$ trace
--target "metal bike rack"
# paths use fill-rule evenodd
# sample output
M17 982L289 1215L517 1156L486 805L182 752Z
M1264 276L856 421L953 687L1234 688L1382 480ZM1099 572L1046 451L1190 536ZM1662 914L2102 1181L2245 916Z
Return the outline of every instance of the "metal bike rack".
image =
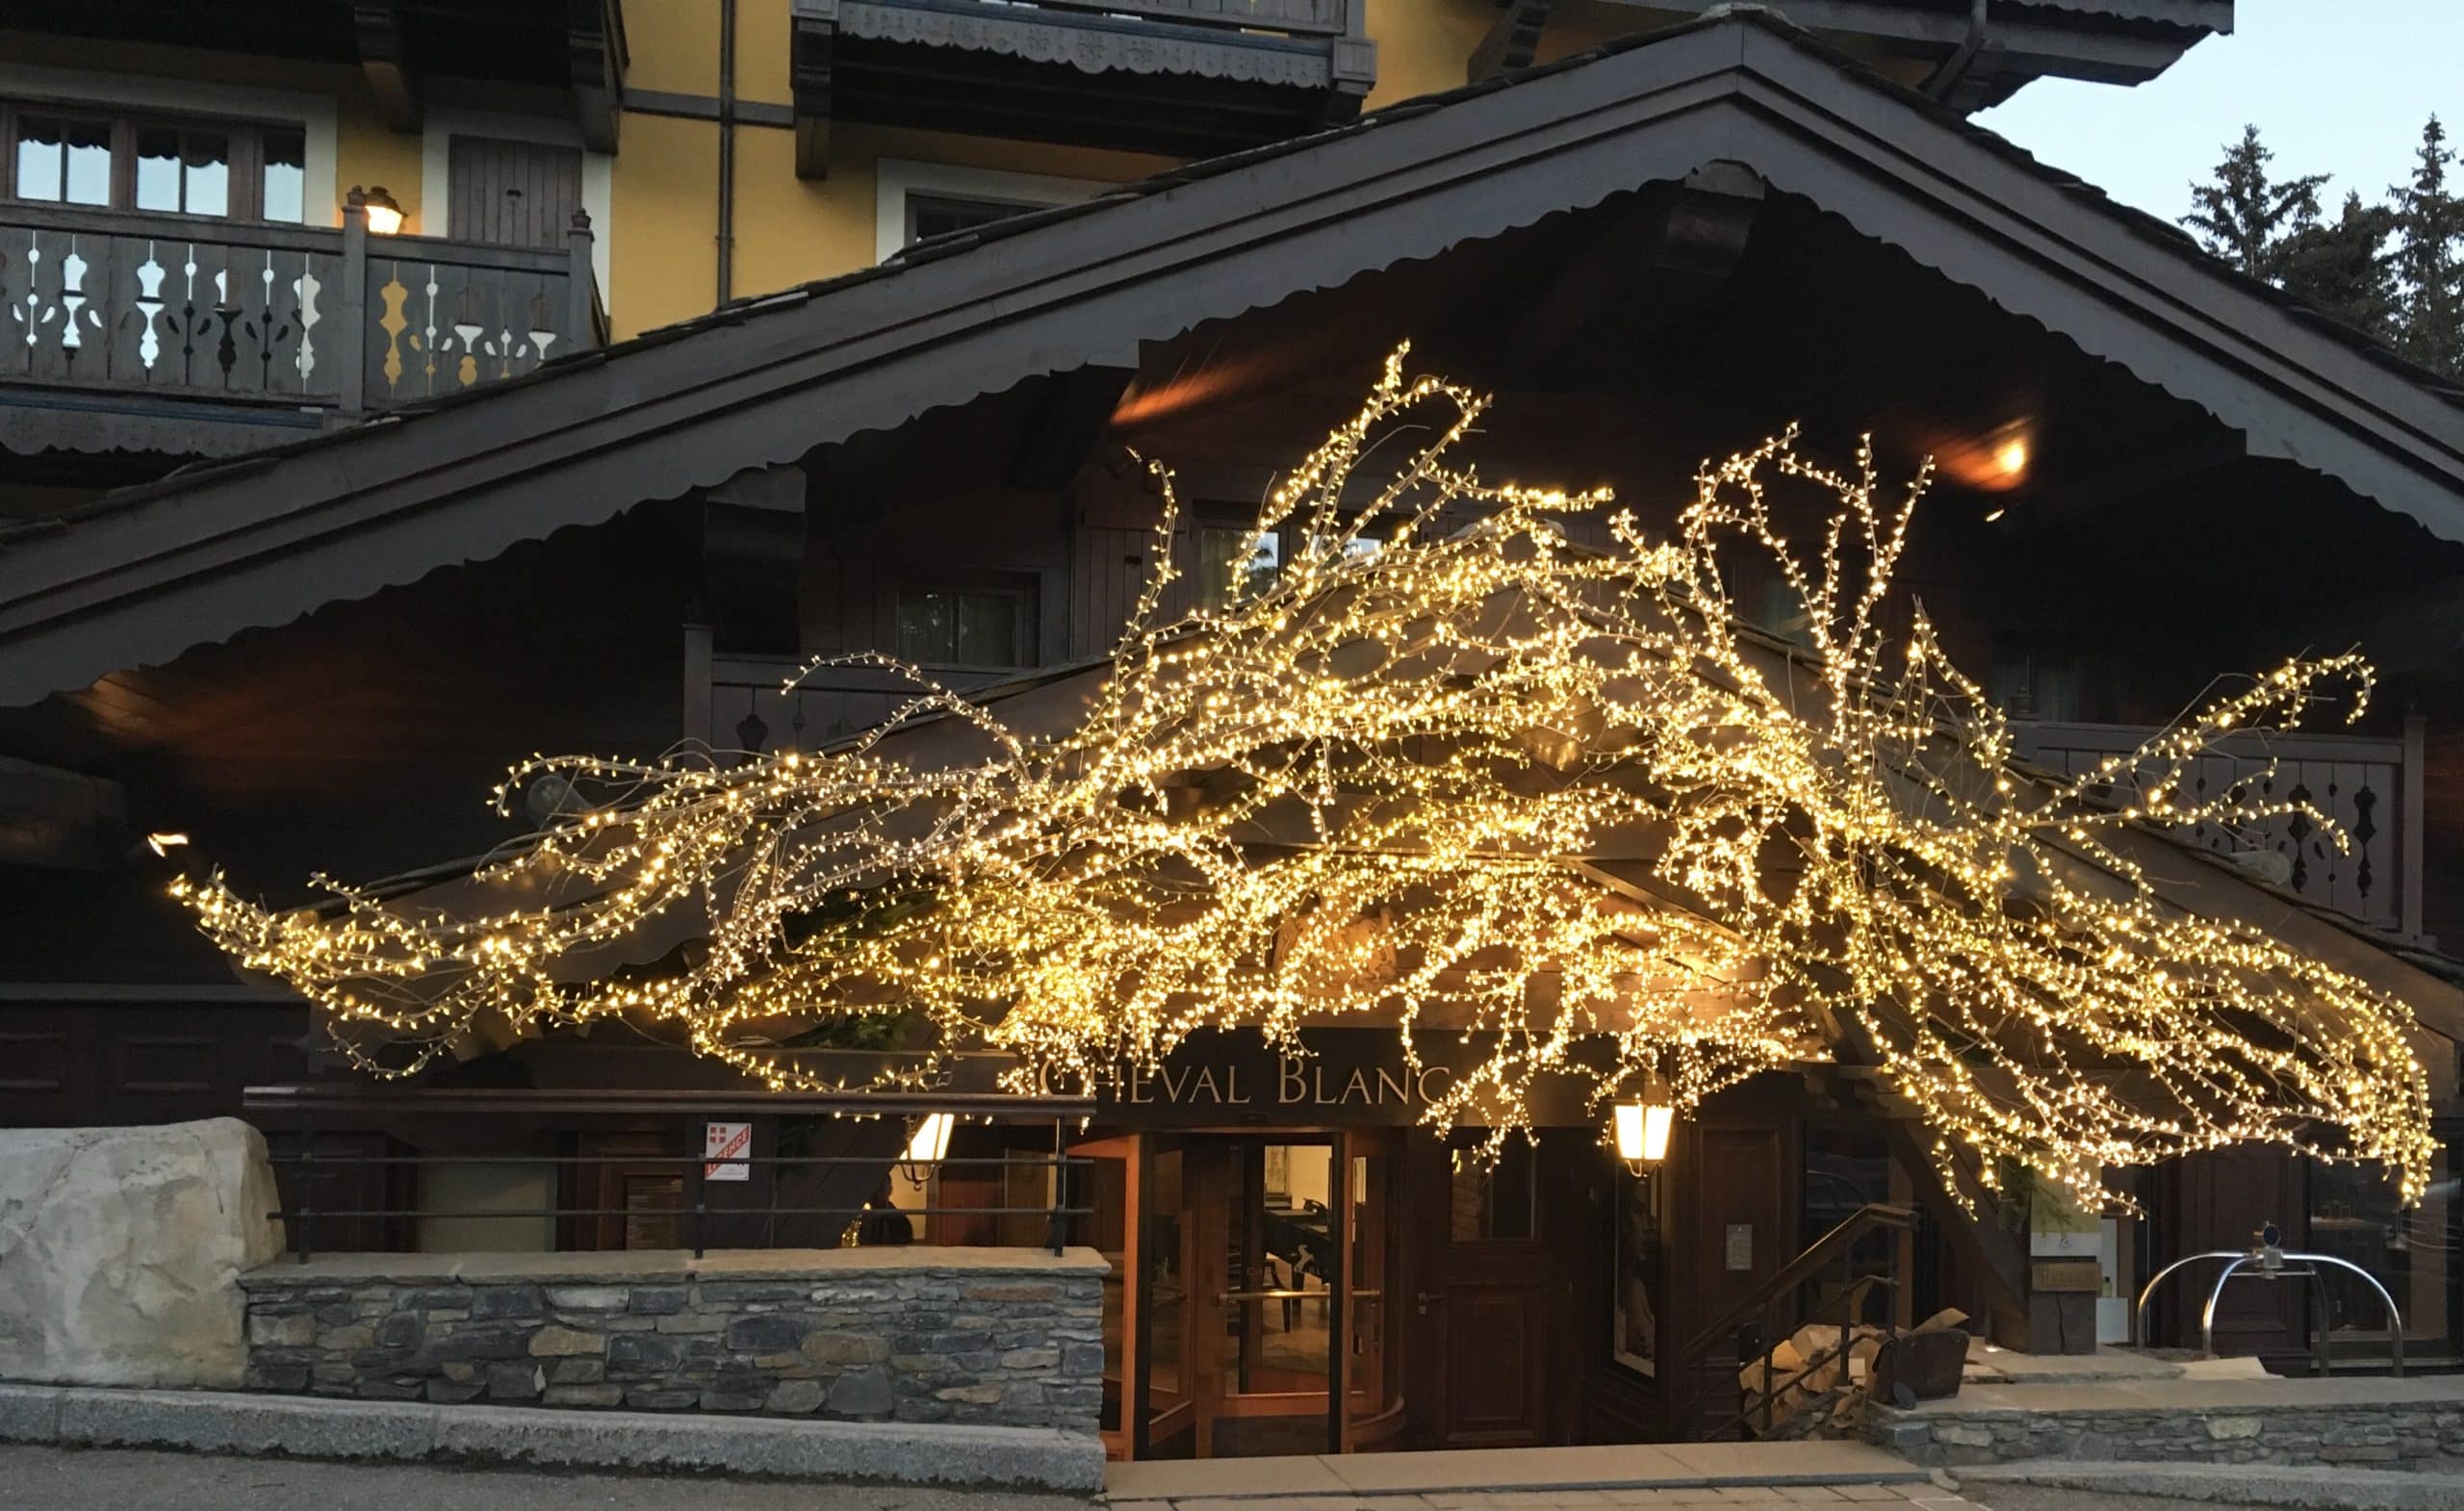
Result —
M2318 1335L2312 1350L2320 1375L2328 1373L2325 1269L2329 1266L2358 1276L2380 1296L2388 1317L2393 1372L2400 1377L2403 1374L2403 1319L2392 1295L2376 1278L2357 1265L2337 1256L2304 1252L2288 1252L2272 1243L2260 1242L2247 1251L2212 1251L2180 1258L2159 1270L2143 1289L2134 1313L2133 1339L2144 1347L2147 1308L2156 1290L2167 1278L2204 1260L2225 1262L2209 1293L2201 1314L2202 1353L2215 1354L2213 1335L2218 1305L2226 1284L2240 1274L2267 1280L2308 1278L2320 1304Z

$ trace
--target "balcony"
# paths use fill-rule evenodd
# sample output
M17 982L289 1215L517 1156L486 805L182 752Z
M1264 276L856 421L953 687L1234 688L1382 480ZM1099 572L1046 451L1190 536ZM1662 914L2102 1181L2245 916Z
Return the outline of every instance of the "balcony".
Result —
M590 229L578 223L564 247L538 250L412 236L372 236L360 227L318 228L79 207L0 203L0 448L23 454L51 450L137 452L178 457L224 456L282 443L372 412L520 376L550 356L603 344L606 328L592 269Z
M1299 135L1355 115L1375 76L1375 46L1363 34L1363 0L795 0L791 25L798 172L808 179L826 175L831 123L843 120L1116 147L1188 157L1210 156Z
M2305 801L2334 820L2350 841L2349 852L2341 852L2303 818L2272 820L2259 838L2259 848L2272 858L2250 865L2254 872L2313 903L2331 909L2402 942L2428 945L2423 926L2424 726L2414 718L2400 737L2376 738L2317 733L2234 736L2202 762L2194 779L2195 796L2211 795L2244 780L2262 781L2262 793ZM2155 731L2136 727L2047 722L2014 725L2020 758L2058 775L2086 771L2114 754L2135 750ZM2249 851L2248 841L2201 825L2185 837L2219 854ZM2265 767L2271 756L2276 764L2272 785L2266 785Z
M706 629L692 626L685 638L683 735L719 752L818 749L876 728L922 691L911 679L884 668L861 666L822 667L801 680L791 693L782 685L804 665L799 657L712 653ZM1016 672L936 672L950 686L963 690L1005 680Z

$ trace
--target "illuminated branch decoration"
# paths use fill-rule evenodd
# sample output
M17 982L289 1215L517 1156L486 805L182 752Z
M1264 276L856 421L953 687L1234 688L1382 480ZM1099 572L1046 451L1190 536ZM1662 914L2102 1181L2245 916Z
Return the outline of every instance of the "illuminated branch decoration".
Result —
M215 880L177 887L218 944L314 999L371 1068L402 1074L475 1029L525 1034L615 1017L659 1026L777 1088L808 1083L779 1027L830 1014L889 1012L929 1023L934 1048L891 1076L925 1085L949 1052L990 1047L1018 1057L1013 1085L1083 1088L1162 1057L1198 1027L1251 1027L1295 1049L1304 1023L1399 1023L1407 1060L1435 1034L1496 1048L1429 1111L1435 1122L1519 1127L1543 1078L1574 1075L1606 1097L1656 1080L1681 1111L1753 1072L1829 1059L1861 1065L1972 1174L2018 1162L2085 1194L2113 1167L2245 1140L2386 1163L2417 1195L2432 1159L2426 1088L2401 1002L2246 923L2176 909L2142 867L2177 850L2150 831L2203 823L2243 832L2294 811L2341 842L2325 816L2249 782L2197 796L2186 776L2227 730L2290 727L2319 699L2367 700L2370 671L2352 656L2288 663L2096 769L2060 782L2016 772L2006 720L1889 590L1926 476L1886 499L1867 452L1848 474L1824 470L1784 438L1703 471L1673 543L1654 544L1620 511L1604 551L1571 546L1562 524L1611 500L1489 484L1449 459L1485 401L1439 379L1405 379L1399 352L1370 400L1269 499L1251 545L1280 545L1272 570L1245 561L1207 595L1224 606L1176 616L1169 475L1152 574L1111 664L1059 731L1032 730L904 667L927 690L880 730L830 752L525 763L496 794L503 812L543 778L592 803L487 867L470 887L486 905L448 915L343 886L323 912L267 912ZM1733 557L1759 561L1804 610L1796 644L1741 627L1729 592ZM1356 510L1366 453L1410 427L1426 441ZM1784 538L1773 494L1810 491L1824 509L1810 551ZM689 939L653 964L610 969L629 938Z

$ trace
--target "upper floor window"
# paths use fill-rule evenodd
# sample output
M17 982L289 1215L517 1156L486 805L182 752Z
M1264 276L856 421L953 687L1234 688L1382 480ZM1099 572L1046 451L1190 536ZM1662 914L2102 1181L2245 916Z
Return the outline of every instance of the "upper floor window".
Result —
M877 257L886 259L916 241L974 228L1034 211L1083 200L1113 187L1102 182L883 158L877 164Z
M896 643L899 658L915 665L996 668L1022 666L1027 608L1024 593L997 588L902 588L897 597Z
M9 142L3 190L17 200L296 223L306 218L305 133L297 126L253 123L185 121L32 104L0 105L0 127Z
M1035 203L954 195L911 192L905 197L905 242L910 243L930 238L968 230L1044 208Z

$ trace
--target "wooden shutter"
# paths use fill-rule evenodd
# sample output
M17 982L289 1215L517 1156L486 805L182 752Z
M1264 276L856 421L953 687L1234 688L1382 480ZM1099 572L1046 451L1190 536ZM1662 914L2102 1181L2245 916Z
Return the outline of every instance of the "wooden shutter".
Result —
M449 141L448 233L456 239L497 244L547 247L563 246L573 215L580 206L581 153L578 148L454 134Z

